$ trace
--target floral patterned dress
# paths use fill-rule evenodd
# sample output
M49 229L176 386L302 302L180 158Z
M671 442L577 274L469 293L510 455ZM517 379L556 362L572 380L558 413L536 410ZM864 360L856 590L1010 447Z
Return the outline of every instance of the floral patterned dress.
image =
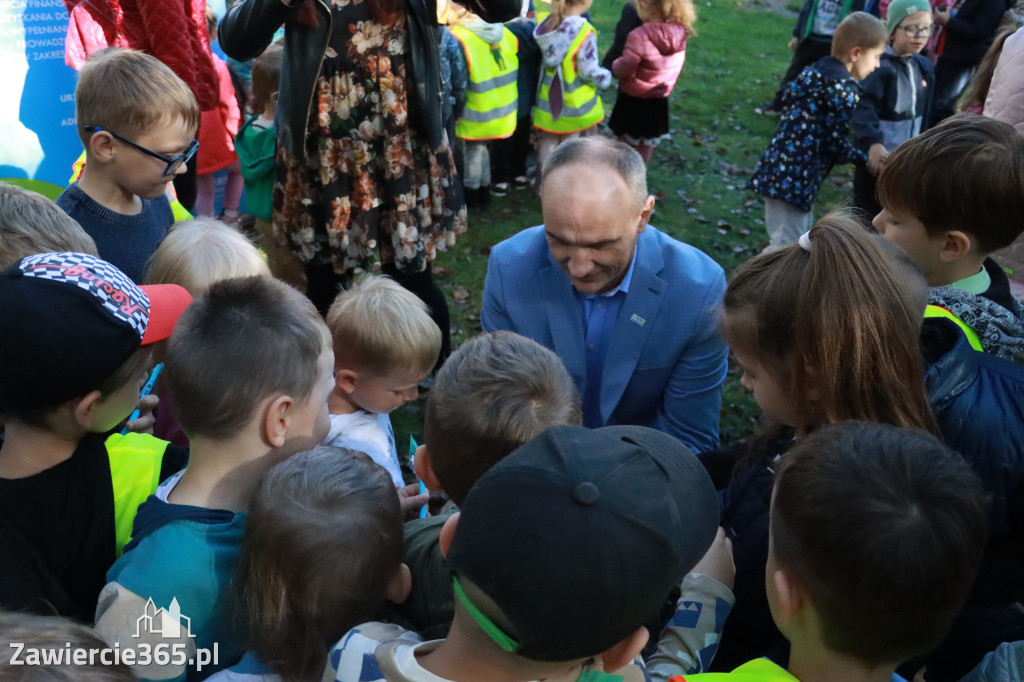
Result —
M305 158L295 158L280 144L278 150L278 181L274 186L275 234L280 243L286 241L307 265L330 265L338 275L369 270L377 259L405 271L420 272L466 228L466 210L450 146L446 137L436 151L410 127L406 81L407 39L404 14L387 26L374 21L364 0L332 0L332 33L312 102Z

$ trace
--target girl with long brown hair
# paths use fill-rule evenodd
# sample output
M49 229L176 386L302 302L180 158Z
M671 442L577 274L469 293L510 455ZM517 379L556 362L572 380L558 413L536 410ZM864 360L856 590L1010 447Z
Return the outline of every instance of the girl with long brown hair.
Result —
M796 440L824 425L849 420L881 423L938 433L926 392L924 377L925 365L919 345L920 311L913 308L890 268L885 255L852 215L838 212L825 215L796 244L756 256L735 271L724 298L722 331L743 371L742 385L749 390L771 424L762 435L732 450L744 453L722 493L722 524L733 542L737 572L735 588L736 605L715 664L726 669L769 653L785 641L773 624L766 599L764 575L768 544L768 514L776 463Z

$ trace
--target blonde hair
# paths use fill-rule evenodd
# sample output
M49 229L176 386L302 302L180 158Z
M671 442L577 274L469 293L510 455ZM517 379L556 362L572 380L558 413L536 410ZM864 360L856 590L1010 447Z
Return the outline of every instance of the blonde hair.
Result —
M384 374L398 368L428 371L436 363L441 347L441 331L429 315L427 306L416 296L388 277L380 276L367 276L339 294L329 309L326 320L334 341L335 356L340 366L368 372Z
M205 16L208 32L211 38L216 37L217 33L218 16L208 4L205 10Z
M845 59L854 48L865 50L883 47L888 44L889 36L882 21L868 13L859 11L852 13L840 22L835 31L832 44L831 55L838 59Z
M634 0L639 18L645 23L654 22L674 23L682 25L687 30L687 37L698 35L693 27L697 19L696 10L692 0Z
M93 239L83 230L79 224L47 198L35 192L0 181L0 270L6 269L26 256L51 252L77 252L98 256L97 248Z
M560 26L567 16L571 16L569 10L575 10L590 3L592 0L550 0L551 12L549 16L541 23L546 24L553 30Z
M212 218L201 218L175 224L148 263L145 280L151 284L178 284L196 296L208 290L211 285L221 280L251 276L272 276L265 259L248 239L236 230Z
M129 667L123 663L113 664L113 656L109 652L106 659L112 663L103 664L100 653L110 648L102 638L90 628L62 617L37 615L26 613L0 613L0 639L6 642L19 642L27 648L54 651L72 659L61 664L45 661L40 665L12 665L11 659L16 650L10 646L0 647L0 676L7 682L32 682L44 680L48 682L132 682L138 679ZM84 660L81 665L76 660Z
M139 51L116 47L100 49L92 54L80 70L76 92L76 110L79 136L87 149L93 133L85 132L86 126L99 126L124 137L131 139L159 125L180 119L193 131L197 130L199 122L199 107L195 97L187 85L167 66L155 58Z

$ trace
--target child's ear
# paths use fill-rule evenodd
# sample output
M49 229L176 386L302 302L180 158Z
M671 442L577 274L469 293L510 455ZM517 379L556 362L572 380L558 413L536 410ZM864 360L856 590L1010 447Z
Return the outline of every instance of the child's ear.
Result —
M414 467L416 475L423 483L428 490L437 491L444 489L434 472L430 463L430 455L426 444L418 446L415 452L414 461Z
M603 669L607 674L623 668L630 664L640 653L647 643L650 634L646 627L641 626L635 630L622 640L605 651L601 655Z
M115 155L113 138L108 131L100 131L92 134L89 140L87 147L92 160L98 161L102 163L109 163Z
M389 602L396 604L402 604L408 597L412 588L412 583L411 572L408 566L403 562L398 568L386 588L385 597Z
M295 402L289 395L278 395L269 402L263 411L261 429L265 442L273 448L282 448L287 439L290 414Z
M450 515L443 525L439 537L439 548L442 556L446 556L453 540L457 525L461 512L457 512Z
M803 593L799 584L791 573L784 569L777 569L769 578L772 582L775 589L776 603L776 619L780 629L793 620L803 607L804 603Z
M969 235L961 230L950 230L945 233L945 237L940 254L940 259L944 262L948 263L957 261L964 257L971 251L973 244Z
M347 395L353 393L358 375L356 371L349 369L335 369L335 384L338 389Z
M93 419L94 411L102 396L100 390L94 390L82 397L71 401L71 409L76 421L82 428L91 429L93 425Z

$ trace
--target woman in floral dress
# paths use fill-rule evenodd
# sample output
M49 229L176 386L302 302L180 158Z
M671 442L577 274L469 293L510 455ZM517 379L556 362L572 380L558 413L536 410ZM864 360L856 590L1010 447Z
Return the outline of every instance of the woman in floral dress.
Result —
M290 5L280 0L243 0L229 10L220 28L222 49L237 59L251 59L263 51L282 22L285 26L285 60L278 99L278 180L274 192L274 229L278 240L286 241L306 264L309 296L321 311L327 308L341 285L379 260L383 270L427 302L444 338L443 358L449 349L448 309L443 294L432 278L430 264L438 250L445 250L466 227L465 207L449 141L442 127L431 133L431 122L440 121L435 26L429 23L427 39L411 45L415 9L423 8L422 16L435 17L434 7L419 0L305 0ZM517 3L500 0L499 14L518 11Z

